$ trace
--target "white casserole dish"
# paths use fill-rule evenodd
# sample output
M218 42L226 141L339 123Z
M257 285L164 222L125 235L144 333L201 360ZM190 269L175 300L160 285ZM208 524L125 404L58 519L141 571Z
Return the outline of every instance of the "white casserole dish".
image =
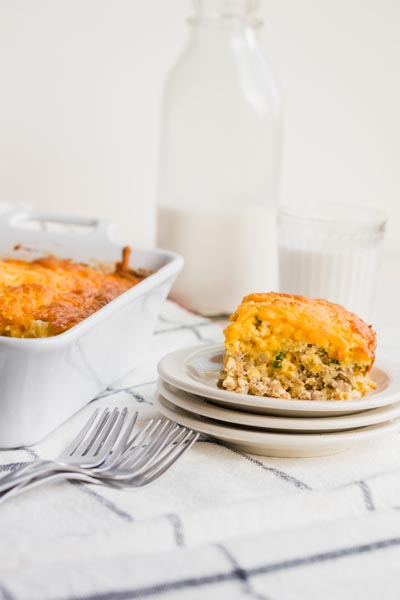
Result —
M50 338L28 339L11 338L0 336L0 449L35 444L111 384L123 376L139 363L151 338L161 306L183 264L181 256L162 250L143 250L132 247L131 267L155 270L153 274L66 332ZM96 261L116 261L121 259L122 245L110 240L110 225L100 221L77 217L61 216L25 210L12 210L0 215L0 257L19 257L28 260L48 254L85 262ZM16 244L21 244L30 251L13 250Z

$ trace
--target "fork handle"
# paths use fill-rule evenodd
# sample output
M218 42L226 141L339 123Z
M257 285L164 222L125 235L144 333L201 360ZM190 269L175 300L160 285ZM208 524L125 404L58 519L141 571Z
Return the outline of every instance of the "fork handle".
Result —
M99 480L83 473L72 471L49 472L49 474L45 476L31 478L28 483L24 482L4 492L0 496L0 504L8 499L16 496L24 492L37 487L48 482L63 479L82 481L88 483L101 483Z
M45 465L48 466L52 462L47 460L41 459L37 459L13 471L0 479L0 493L8 489L17 485L22 481L26 479L30 479L33 473L37 470L41 470Z
M0 495L15 487L26 484L33 479L39 477L45 477L47 473L60 472L76 472L86 474L88 474L86 470L75 465L67 465L48 460L41 459L30 463L30 468L25 467L1 479L0 480Z

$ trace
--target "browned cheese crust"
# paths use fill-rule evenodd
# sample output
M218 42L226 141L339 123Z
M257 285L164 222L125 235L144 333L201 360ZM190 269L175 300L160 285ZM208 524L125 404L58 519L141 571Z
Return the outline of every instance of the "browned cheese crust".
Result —
M82 263L50 256L31 261L8 259L0 260L0 336L25 338L54 336L71 328L141 281L144 276L129 269L128 265L130 252L130 248L124 248L122 262L115 264L115 273L106 273Z
M374 362L376 345L376 333L361 318L339 305L320 299L271 292L262 294L251 294L245 297L230 319L232 323L225 329L225 350L224 369L221 374L220 385L226 389L238 392L285 398L341 400L363 396L375 385L366 377Z

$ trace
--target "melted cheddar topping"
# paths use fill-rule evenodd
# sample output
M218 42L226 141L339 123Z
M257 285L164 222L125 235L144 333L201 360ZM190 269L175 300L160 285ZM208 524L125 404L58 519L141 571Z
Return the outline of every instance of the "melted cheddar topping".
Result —
M291 343L300 342L316 345L324 349L330 357L344 364L356 363L365 365L369 369L374 361L376 342L375 332L361 319L341 306L319 299L311 299L300 296L272 293L264 294L252 294L244 298L241 304L231 318L232 323L225 329L225 347L231 353L240 348L241 353L251 355L264 353L271 355L287 350Z
M11 259L0 260L0 335L12 337L46 337L62 333L84 319L139 282L143 278L125 269L125 256L130 254L125 250L123 263L118 263L116 273L106 274L87 265L68 260L49 257L41 258L31 262Z

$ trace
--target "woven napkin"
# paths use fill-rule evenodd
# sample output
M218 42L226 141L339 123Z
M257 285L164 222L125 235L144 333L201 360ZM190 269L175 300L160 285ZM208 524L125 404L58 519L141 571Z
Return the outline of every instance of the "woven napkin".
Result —
M253 456L230 448L220 441L203 438L162 478L147 488L136 490L120 490L69 482L52 483L0 505L0 597L4 600L120 600L134 598L196 599L209 598L276 600L320 599L400 598L400 434L392 434L380 440L337 455L310 459L288 459ZM153 405L157 361L169 352L185 346L222 340L221 327L194 315L168 301L159 320L151 349L143 363L38 445L0 453L0 472L5 473L37 457L53 458L77 432L95 406L128 406L131 411L139 411L140 423L158 414Z

